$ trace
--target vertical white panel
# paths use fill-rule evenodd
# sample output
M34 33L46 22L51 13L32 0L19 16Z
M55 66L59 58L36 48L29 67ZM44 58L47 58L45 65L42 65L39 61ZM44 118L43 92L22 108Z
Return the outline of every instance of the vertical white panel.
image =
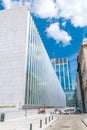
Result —
M27 28L28 12L27 8L17 8L15 9L8 10L2 11L0 11L0 106L13 106L11 105L17 106L20 104L24 104L25 91L26 81L26 71L27 47Z

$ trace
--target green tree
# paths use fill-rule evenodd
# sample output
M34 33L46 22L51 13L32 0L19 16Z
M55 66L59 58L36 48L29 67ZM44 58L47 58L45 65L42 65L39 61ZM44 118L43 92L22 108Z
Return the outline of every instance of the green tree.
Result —
M75 92L72 97L73 98L67 101L67 106L76 106L77 104L76 92Z

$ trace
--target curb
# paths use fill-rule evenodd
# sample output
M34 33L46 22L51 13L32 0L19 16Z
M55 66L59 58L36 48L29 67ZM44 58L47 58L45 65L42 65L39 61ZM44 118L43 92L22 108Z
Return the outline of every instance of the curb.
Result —
M54 117L56 118L49 123L49 124L45 126L42 130L45 130L53 123L58 119L58 117Z
M82 120L82 121L85 125L87 128L87 122L84 120L86 119Z

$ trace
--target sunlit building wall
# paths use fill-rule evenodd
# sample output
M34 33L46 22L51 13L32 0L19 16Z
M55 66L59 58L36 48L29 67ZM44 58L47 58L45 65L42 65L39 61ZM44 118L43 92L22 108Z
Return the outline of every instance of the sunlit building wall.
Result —
M26 7L19 7L21 8L17 8L1 11L0 14L0 106L12 106L19 107L19 105L41 105L45 104L48 106L65 106L66 102L65 101L65 96L62 88L57 77L53 68L50 62L50 60L47 54L39 34L32 18L29 11Z
M82 93L81 93L80 79L79 79L79 74L77 70L77 75L76 75L76 96L77 96L77 106L79 106L80 110L83 112L83 101L82 101ZM78 70L78 69L77 69Z
M78 64L78 70L77 68L79 78L79 82L81 91L81 95L82 101L83 112L87 112L87 41L84 41L81 45L79 53L77 60Z

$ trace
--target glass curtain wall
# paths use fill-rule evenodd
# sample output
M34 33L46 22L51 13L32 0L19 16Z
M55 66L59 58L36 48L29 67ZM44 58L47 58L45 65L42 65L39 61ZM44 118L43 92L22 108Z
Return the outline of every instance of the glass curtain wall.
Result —
M34 105L41 105L45 104L49 106L50 105L54 105L65 106L65 96L62 87L61 87L57 77L52 66L50 62L50 60L46 52L40 37L38 32L33 21L31 16L29 16L29 28L28 43L28 47L27 64L27 72L26 87L25 100L25 104Z

